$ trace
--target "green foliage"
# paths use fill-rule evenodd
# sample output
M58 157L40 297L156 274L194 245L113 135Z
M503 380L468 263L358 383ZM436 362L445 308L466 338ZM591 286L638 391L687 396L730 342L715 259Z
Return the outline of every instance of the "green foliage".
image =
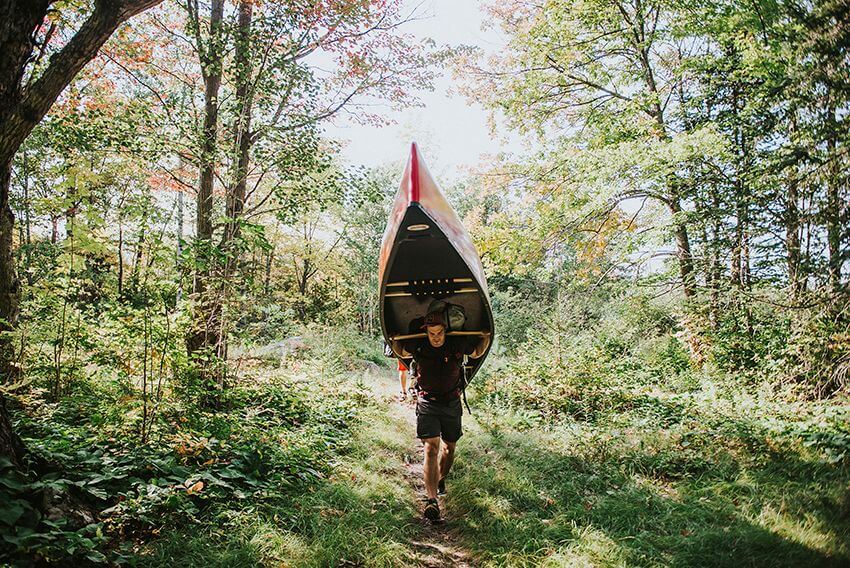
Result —
M766 4L645 2L615 5L594 0L579 3L557 1L490 6L491 23L503 29L507 44L493 56L462 49L456 62L469 95L491 110L494 120L538 141L533 151L498 164L470 188L485 210L475 215L478 244L495 282L494 305L508 313L504 348L514 354L519 343L532 337L526 330L545 316L509 304L550 302L560 310L565 290L583 289L589 296L604 283L630 280L638 286L658 286L658 292L681 305L671 313L679 323L677 333L695 367L706 365L756 380L794 381L814 396L830 396L847 388L846 316L823 306L846 305L847 203L847 66L834 65L846 53L848 12L842 1L823 0L803 5L783 1ZM646 357L668 359L652 363L669 374L685 368L675 343L661 340ZM622 351L637 340L626 326L621 334L608 334L598 342L604 354ZM537 285L554 277L554 285L529 293L516 283L500 286L505 277L520 277ZM551 336L562 333L556 318L551 330L534 335L556 353L562 349Z
M837 463L850 464L850 413L847 408L837 407L825 407L823 411L805 421L795 424L787 430L789 434L799 436L805 446L814 448L823 453L829 463Z
M299 492L248 507L225 504L210 509L203 524L178 527L147 547L139 559L148 566L168 566L178 557L186 566L203 566L220 563L239 562L255 565L272 565L282 563L293 566L312 567L342 564L348 562L377 567L406 566L415 560L408 541L416 534L414 498L401 480L405 470L404 461L409 455L410 437L409 426L387 415L385 406L376 406L371 402L361 409L363 418L349 432L351 439L350 450L338 458L330 474Z
M847 14L841 1L730 3L553 1L492 6L491 14L505 30L509 46L486 65L463 68L480 79L474 96L538 144L532 155L501 159L491 172L461 182L448 193L482 253L496 318L497 344L474 386L482 427L464 439L449 500L460 535L481 565L647 564L652 565L827 564L847 558L847 471L850 447L845 394L850 374L850 325L847 308ZM415 508L403 478L411 461L409 426L375 402L369 381L392 361L381 353L376 289L379 246L399 168L371 171L338 164L339 143L322 137L321 121L364 94L379 93L398 106L413 102L403 87L432 77L422 51L394 33L402 3L341 2L320 13L299 3L256 4L250 33L242 34L227 13L219 38L204 19L175 5L123 32L70 88L15 158L11 204L19 221L15 259L23 286L20 323L11 334L22 380L1 386L32 457L20 470L0 460L0 561L15 563L259 564L404 566L421 559L410 550ZM186 239L196 212L184 197L207 161L214 179L209 238ZM208 154L197 109L215 102L217 142ZM216 100L204 101L199 56L224 79ZM341 65L330 77L304 56L322 48ZM82 14L63 3L51 17L64 24ZM181 29L206 55L175 39ZM247 78L252 88L247 99L236 87ZM203 346L186 353L200 330ZM250 138L245 166L239 143Z
M730 310L720 321L715 332L711 337L711 356L716 365L724 371L745 374L756 372L768 375L775 373L781 369L782 361L789 340L790 326L790 318L769 305L758 303L750 306L743 310Z
M274 340L294 335L297 329L295 311L291 308L286 308L276 303L263 303L253 302L245 307L235 324L235 332L232 337L247 345L267 343Z
M830 463L823 453L814 458L807 444L782 431L800 412L799 406L756 400L744 393L724 392L735 400L716 399L708 392L674 395L657 390L632 399L635 404L608 409L600 419L592 422L566 420L514 430L519 419L510 408L497 407L478 415L479 428L465 436L465 452L453 471L447 505L454 514L454 525L481 565L503 566L614 565L734 566L746 562L786 566L801 564L829 566L844 562L850 550L841 519L847 471ZM747 417L741 416L741 406L747 407ZM805 410L817 415L817 407Z
M75 558L113 562L129 560L120 544L128 537L157 533L163 521L176 524L201 522L209 510L216 510L222 505L251 507L297 494L330 474L337 456L349 451L351 430L358 424L359 412L369 404L356 397L340 396L348 387L344 378L326 386L301 375L276 373L227 391L217 412L208 412L188 402L167 402L157 416L147 443L141 444L133 434L136 422L125 417L139 411L135 400L96 382L82 381L91 388L77 388L75 397L56 403L44 403L37 395L17 399L26 408L26 419L20 423L26 444L42 459L63 471L36 479L35 472L22 473L4 464L0 485L5 501L15 504L0 521L6 544L13 547L7 558L38 558L63 563ZM78 496L58 524L43 515L36 503L46 490ZM90 520L83 526L74 526L70 520L75 514Z
M308 348L302 355L318 362L325 368L333 372L350 372L370 365L387 366L389 359L383 355L383 342L373 337L363 336L354 325L349 324L332 327L313 325L304 329L304 335Z
M532 410L545 420L567 415L582 420L594 420L612 408L631 407L635 401L622 388L653 385L673 390L688 390L696 386L697 382L688 351L678 336L679 328L670 305L651 299L640 291L631 291L619 286L612 286L588 297L579 287L574 293L562 293L559 302L528 325L524 332L528 339L513 348L512 355L496 368L484 369L481 380L486 397L495 404ZM520 318L530 308L519 301ZM517 317L509 312L499 314L504 318Z

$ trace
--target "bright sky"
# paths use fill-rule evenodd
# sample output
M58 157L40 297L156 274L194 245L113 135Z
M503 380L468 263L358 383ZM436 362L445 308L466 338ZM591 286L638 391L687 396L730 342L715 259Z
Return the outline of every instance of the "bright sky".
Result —
M435 83L433 92L423 91L418 93L425 107L387 113L395 123L381 127L356 125L343 119L325 129L328 136L348 142L342 153L347 162L372 167L406 160L410 141L417 141L431 173L445 184L465 176L466 168L480 164L482 154L495 154L503 148L500 140L490 134L487 123L487 112L458 93L450 72L445 70ZM431 38L439 45L475 45L486 51L496 51L505 42L498 30L482 30L483 16L479 0L408 0L408 9L415 10L419 17L405 26L406 31L420 38Z

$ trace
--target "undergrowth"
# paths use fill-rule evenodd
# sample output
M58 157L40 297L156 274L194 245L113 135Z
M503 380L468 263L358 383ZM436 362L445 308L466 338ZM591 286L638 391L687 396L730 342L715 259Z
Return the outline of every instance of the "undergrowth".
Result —
M0 558L21 565L51 563L136 563L150 541L157 541L177 527L214 526L224 517L252 514L263 507L275 511L279 504L310 491L334 472L342 456L351 451L351 436L364 410L375 404L362 384L362 373L354 373L318 353L352 348L354 340L348 336L349 345L314 342L282 368L248 366L218 398L216 408L205 408L176 389L164 396L157 409L157 418L144 438L140 434L141 421L138 400L124 395L120 383L93 379L77 381L69 395L54 403L37 387L15 397L17 427L31 453L29 469L19 471L6 462L0 463L0 499L4 504L0 518ZM299 519L298 511L290 511L290 519Z
M806 403L776 390L695 377L699 388L666 389L654 384L589 384L563 377L560 385L511 374L512 366L494 367L479 380L473 403L482 432L466 439L466 459L459 459L449 505L457 510L461 530L483 565L504 566L620 565L639 566L841 566L850 561L850 412L844 399ZM538 388L548 394L535 397Z

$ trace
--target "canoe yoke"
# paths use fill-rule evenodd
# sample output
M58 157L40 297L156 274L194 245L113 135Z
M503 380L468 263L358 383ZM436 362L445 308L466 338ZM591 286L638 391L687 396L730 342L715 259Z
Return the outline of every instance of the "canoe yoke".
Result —
M480 293L472 278L437 278L394 282L388 283L386 287L385 298L417 296L438 298L456 294L473 293Z

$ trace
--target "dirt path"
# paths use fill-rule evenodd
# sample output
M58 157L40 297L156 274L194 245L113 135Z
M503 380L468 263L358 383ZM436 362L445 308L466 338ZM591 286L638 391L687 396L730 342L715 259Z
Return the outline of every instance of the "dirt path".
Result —
M475 565L472 555L462 544L459 537L452 527L452 513L446 507L445 498L440 497L440 506L446 522L434 525L424 518L425 493L423 471L423 461L424 453L422 444L415 439L415 410L412 402L401 403L396 400L397 386L394 376L388 376L389 380L378 388L376 393L384 403L390 405L388 412L395 418L406 422L411 432L411 442L409 451L405 454L405 478L417 500L417 523L420 529L417 534L410 540L410 544L416 555L417 565L427 567L449 567L470 568Z
M420 536L417 540L412 540L411 545L417 550L417 558L421 566L436 567L454 566L459 567L469 567L473 566L471 554L460 545L458 537L451 528L452 522L451 511L447 511L444 497L440 499L440 505L445 517L445 522L437 525L431 523L423 517L425 493L423 471L423 449L421 444L414 440L409 455L416 456L415 461L405 463L406 479L417 497L417 512L419 516ZM415 413L412 405L405 404L403 412L411 428L411 432L415 431Z

